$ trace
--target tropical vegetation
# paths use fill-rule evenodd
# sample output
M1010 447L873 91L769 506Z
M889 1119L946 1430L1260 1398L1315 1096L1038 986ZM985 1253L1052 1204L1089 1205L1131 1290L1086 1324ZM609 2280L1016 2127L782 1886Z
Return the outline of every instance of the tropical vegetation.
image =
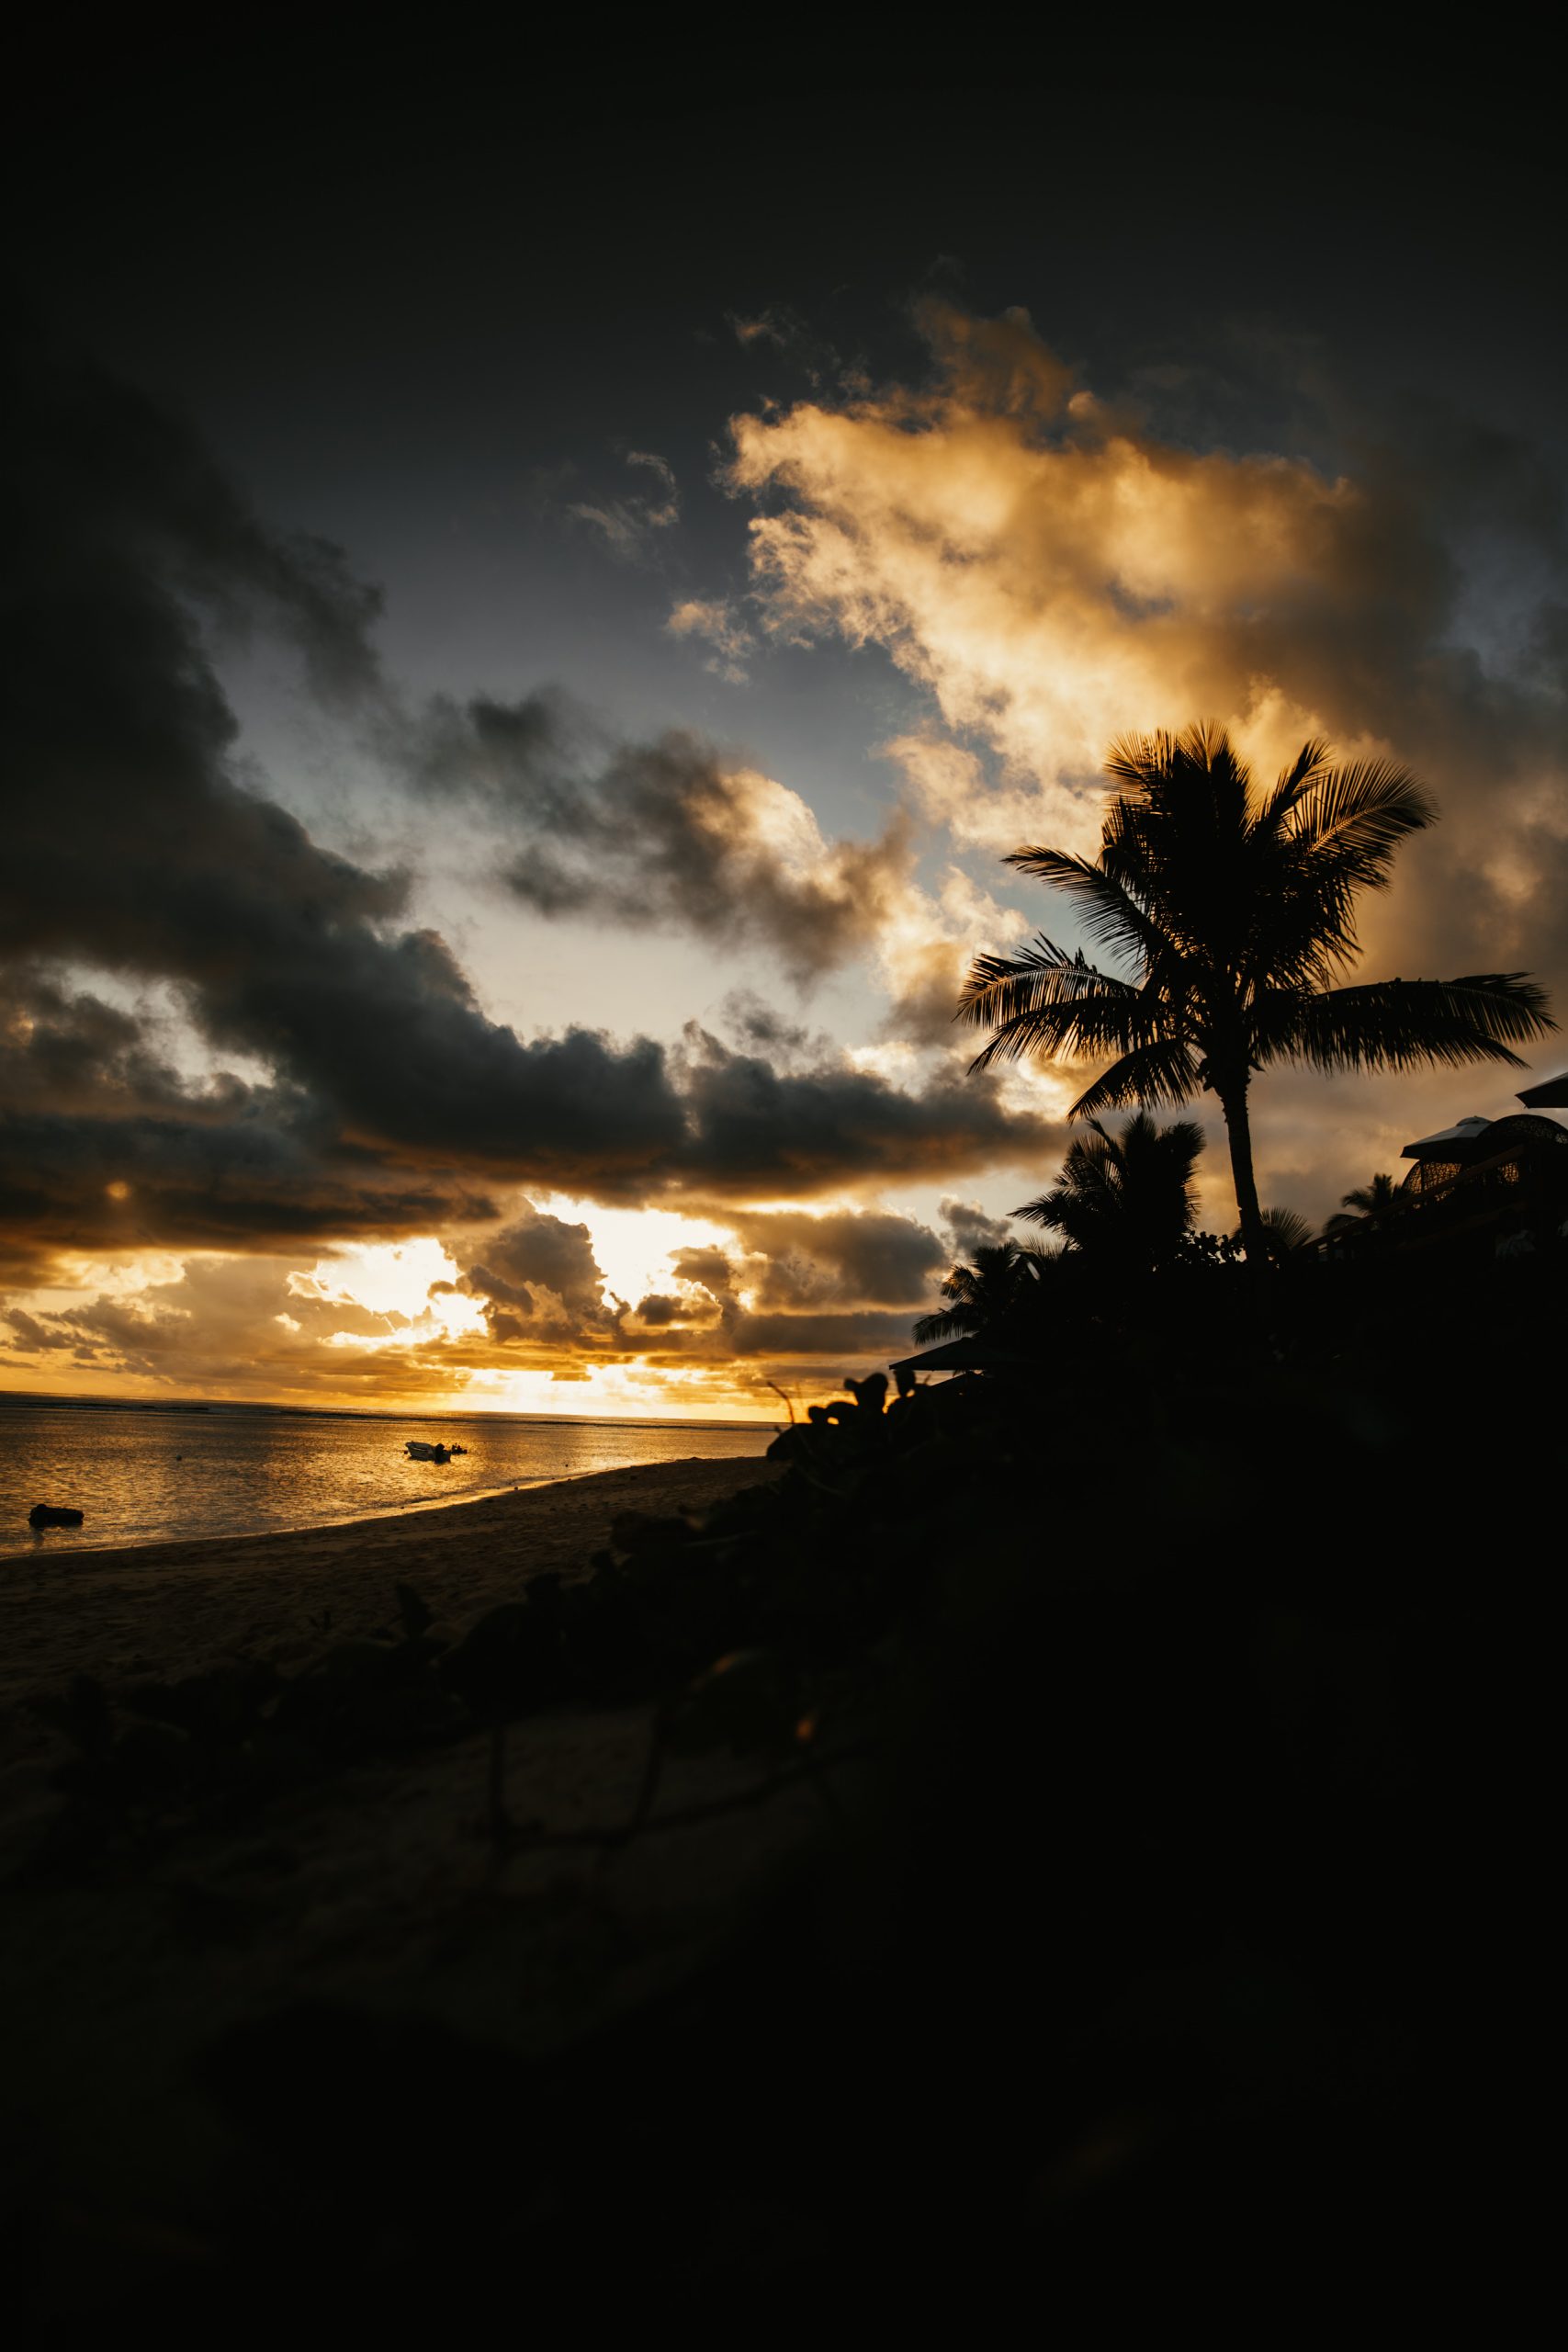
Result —
M1194 1224L1193 1174L1204 1144L1201 1127L1190 1121L1161 1127L1148 1113L1139 1111L1114 1136L1097 1118L1088 1120L1089 1133L1072 1142L1055 1185L1012 1214L1058 1235L1069 1249L1095 1259L1109 1270L1149 1273L1173 1261Z
M974 1250L974 1265L955 1264L941 1286L947 1306L918 1320L913 1329L918 1345L924 1347L993 1329L1002 1319L1013 1317L1029 1301L1042 1275L1045 1261L1043 1251L1009 1240L996 1245L981 1244Z
M1355 910L1363 892L1385 890L1399 844L1435 821L1435 804L1405 766L1378 758L1336 765L1325 742L1309 740L1270 788L1262 792L1224 730L1203 724L1177 734L1127 737L1111 747L1105 771L1114 787L1097 860L1049 846L1021 846L1007 861L1068 896L1105 966L1041 936L1021 955L977 956L964 984L957 1017L992 1032L974 1068L1021 1058L1105 1062L1071 1107L1075 1118L1129 1104L1179 1107L1204 1091L1216 1097L1225 1122L1240 1227L1248 1261L1262 1266L1269 1254L1254 1171L1248 1099L1254 1075L1284 1061L1337 1073L1483 1061L1521 1066L1513 1047L1551 1030L1543 991L1524 973L1474 973L1450 979L1344 981L1359 953Z
M1340 1210L1329 1218L1324 1227L1325 1235L1339 1234L1369 1223L1382 1222L1401 1206L1401 1193L1398 1180L1385 1171L1373 1175L1368 1185L1354 1188L1341 1196Z

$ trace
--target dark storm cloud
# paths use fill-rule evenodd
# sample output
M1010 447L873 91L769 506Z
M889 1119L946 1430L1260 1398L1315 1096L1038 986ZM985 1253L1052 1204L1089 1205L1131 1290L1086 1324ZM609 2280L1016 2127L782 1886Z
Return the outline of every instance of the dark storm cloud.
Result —
M0 1123L0 1272L17 1285L42 1279L49 1260L62 1250L102 1256L150 1247L246 1250L293 1240L321 1243L349 1235L378 1238L488 1219L497 1214L493 1198L464 1173L408 1164L321 1136L309 1111L298 1125L288 1123L300 1105L263 1090L249 1097L241 1114L223 1120L73 1117L17 1114Z
M310 690L393 724L367 636L377 604L327 546L269 533L180 422L98 370L26 348L8 368L5 449L10 507L4 611L13 680L0 751L15 786L0 889L6 1021L0 1040L0 1201L22 1270L60 1250L227 1245L436 1229L493 1215L491 1185L523 1181L611 1201L744 1198L953 1173L1032 1150L1042 1123L1006 1110L993 1089L942 1077L913 1093L758 1015L746 1053L698 1037L673 1055L644 1037L624 1046L583 1028L526 1041L485 1016L444 940L401 924L406 878L329 853L291 814L241 782L234 720L212 664L213 634L260 627L293 644ZM433 737L451 788L481 789L526 831L523 895L640 920L677 920L711 937L763 936L802 974L824 969L862 944L907 863L900 838L828 849L796 797L683 737L615 754L584 782L558 706L477 704L446 712ZM262 1079L185 1076L139 996L151 989L211 1048L261 1066ZM449 758L451 733L487 763L478 783ZM475 1262L525 1291L547 1276L513 1273L492 1254ZM68 979L84 965L111 981Z
M691 1247L674 1251L670 1262L680 1294L650 1295L637 1308L637 1333L661 1334L671 1360L771 1357L798 1366L806 1359L838 1356L840 1364L881 1361L908 1350L913 1311L930 1303L945 1260L938 1236L917 1220L885 1212L726 1212L716 1213L734 1235L733 1247Z
M857 1181L915 1182L999 1163L1034 1163L1065 1147L1066 1128L1030 1112L1010 1109L998 1091L948 1068L937 1070L918 1092L904 1091L878 1073L842 1061L782 1071L758 1056L735 1053L694 1025L689 1029L683 1086L690 1124L684 1147L667 1174L693 1194L739 1200L773 1192L807 1197Z
M12 1111L42 1106L53 1112L173 1113L184 1117L223 1117L248 1091L231 1078L205 1091L187 1085L161 1049L154 1030L144 1018L90 991L65 987L51 975L17 967L6 974L0 1007L0 1101Z
M503 1228L484 1241L482 1259L468 1265L456 1284L445 1285L478 1301L492 1338L503 1341L528 1339L569 1340L603 1347L618 1345L617 1323L625 1303L607 1300L589 1227L558 1218L525 1203Z
M276 1084L249 1084L229 1074L199 1086L184 1079L161 1050L154 1021L23 968L6 976L0 1034L0 1225L6 1272L20 1280L58 1250L100 1253L142 1246L261 1248L286 1237L326 1239L336 1234L387 1235L494 1215L493 1202L474 1177L383 1148L343 1139L333 1117L305 1089Z
M886 1211L848 1211L819 1216L793 1212L732 1213L725 1219L755 1269L749 1287L758 1310L905 1305L925 1300L945 1260L936 1234L916 1220Z
M698 1246L681 1249L672 1253L671 1262L677 1280L706 1290L716 1300L729 1296L734 1287L734 1269L729 1254L716 1247Z
M721 1010L723 1025L742 1047L761 1053L777 1064L806 1055L814 1044L810 1032L802 1024L791 1020L751 990L735 989L725 998ZM816 1040L818 1052L824 1050L824 1040Z
M35 1318L20 1309L11 1309L0 1314L0 1319L9 1327L14 1335L13 1344L20 1352L27 1353L52 1351L69 1351L76 1344L71 1332L59 1327L46 1328Z
M371 692L376 662L364 635L376 599L351 581L332 549L269 536L221 479L192 435L136 393L88 368L25 353L8 370L6 427L9 499L5 627L13 675L2 752L15 791L0 882L0 932L7 956L38 965L69 958L181 988L195 1023L214 1046L257 1055L361 1142L562 1175L641 1159L677 1144L682 1121L659 1048L642 1040L623 1053L587 1031L526 1044L483 1017L450 953L435 934L389 930L406 896L400 875L368 872L320 848L291 814L240 786L231 763L237 729L209 658L209 629L259 622L295 642L315 691L339 696ZM79 1012L75 1056L135 1057L129 1032L90 1037Z
M648 1330L663 1329L682 1327L693 1319L685 1303L679 1297L666 1294L650 1294L637 1303L635 1312L637 1322Z
M908 1352L911 1344L909 1315L880 1312L842 1313L825 1312L811 1314L759 1314L739 1317L726 1334L733 1352L741 1356L797 1356L829 1354L848 1362L870 1358L883 1363Z
M807 982L867 949L907 891L914 862L908 822L900 812L873 842L825 842L799 796L694 735L672 730L652 743L594 747L591 729L558 698L537 695L509 705L480 696L462 705L442 698L396 745L397 754L420 790L468 796L499 816L512 851L502 876L518 899L546 917L606 918L635 928L671 927L727 944L759 943L773 950L795 979Z

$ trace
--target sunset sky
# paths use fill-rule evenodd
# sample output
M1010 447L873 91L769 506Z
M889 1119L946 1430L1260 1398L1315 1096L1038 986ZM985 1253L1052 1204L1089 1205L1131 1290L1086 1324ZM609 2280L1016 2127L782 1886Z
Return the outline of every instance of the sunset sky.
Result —
M0 922L0 1388L761 1419L904 1351L943 1273L1054 1177L1080 1073L967 1074L976 1039L950 1022L967 960L1041 930L1078 944L1073 914L998 861L1021 841L1094 849L1105 744L1124 730L1222 719L1268 775L1310 734L1409 763L1443 811L1362 921L1366 977L1530 970L1568 1015L1568 665L1560 291L1539 254L1551 206L1540 141L1421 101L1220 96L1089 82L1024 92L889 86L638 102L622 84L585 113L468 82L324 84L245 118L168 101L105 120L37 181L7 313L7 820ZM1365 1080L1267 1072L1252 1098L1263 1200L1321 1218L1420 1133L1517 1107L1506 1070ZM1205 1097L1204 1223L1234 1226L1216 1106Z

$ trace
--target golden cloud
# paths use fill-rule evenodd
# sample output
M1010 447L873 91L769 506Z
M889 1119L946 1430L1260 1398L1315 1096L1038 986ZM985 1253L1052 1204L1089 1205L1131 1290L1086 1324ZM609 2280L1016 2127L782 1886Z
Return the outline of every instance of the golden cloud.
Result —
M1101 758L1112 737L1209 717L1224 722L1266 776L1309 734L1325 734L1346 756L1387 752L1409 762L1435 789L1446 822L1407 854L1395 894L1367 908L1368 967L1408 973L1529 968L1560 992L1568 982L1568 789L1561 727L1568 546L1531 452L1436 411L1381 444L1364 435L1354 471L1328 472L1297 455L1189 447L1076 383L1020 311L988 322L933 302L919 314L935 361L931 379L734 419L730 487L766 505L750 525L755 597L763 625L796 639L829 633L882 650L931 697L932 717L883 748L902 765L908 797L960 845L1003 850L1028 840L1091 852L1099 841ZM1441 1073L1403 1088L1408 1119L1363 1092L1344 1109L1360 1142L1339 1131L1338 1152L1371 1150L1451 1102L1456 1080ZM1536 583L1535 605L1495 617L1483 588L1512 544L1511 576ZM1329 1182L1313 1153L1314 1190Z

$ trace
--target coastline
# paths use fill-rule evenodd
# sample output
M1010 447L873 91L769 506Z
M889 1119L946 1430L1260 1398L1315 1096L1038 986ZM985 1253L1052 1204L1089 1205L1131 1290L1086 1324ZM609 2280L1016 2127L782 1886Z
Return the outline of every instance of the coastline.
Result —
M747 1485L776 1476L778 1466L761 1454L643 1464L309 1527L107 1549L43 1550L0 1562L0 1758L33 1744L17 1714L30 1699L59 1690L76 1673L112 1681L187 1674L243 1653L292 1665L332 1641L372 1634L395 1614L394 1585L412 1584L438 1618L459 1621L512 1596L521 1576L581 1573L622 1511L677 1512L704 1510Z
M128 1561L154 1552L172 1560L181 1553L335 1532L373 1521L431 1511L442 1511L562 1481L533 1478L498 1481L453 1496L437 1496L383 1503L336 1518L200 1536L175 1538L152 1537L134 1543L62 1541L47 1534L30 1544L0 1553L0 1578L10 1566L40 1566L47 1562L74 1563Z
M9 2039L0 2123L35 2158L46 2221L50 2297L67 2312L122 2277L132 2292L174 2245L176 2268L205 2294L205 2262L244 2142L204 2069L252 2035L283 2029L288 2068L297 2013L343 2018L351 2053L360 2019L397 2018L400 2100L440 2085L447 2050L493 2049L500 2070L562 2057L605 2025L678 1994L822 1844L828 1816L816 1789L796 1783L756 1806L749 1796L770 1767L725 1750L669 1759L659 1790L669 1828L611 1849L590 1835L632 1818L646 1781L653 1703L548 1710L514 1727L508 1747L508 1798L520 1826L565 1835L499 1852L485 1830L491 1749L482 1732L407 1755L373 1756L273 1796L261 1812L219 1815L85 1875L29 1879L26 1867L57 1810L64 1738L35 1704L86 1672L108 1685L194 1673L243 1655L293 1666L389 1623L397 1581L412 1582L449 1634L516 1592L530 1572L584 1573L621 1511L697 1511L783 1471L761 1454L637 1464L410 1513L250 1538L55 1555L0 1577L0 1861L18 1917L0 1960L0 2011L26 2027Z

